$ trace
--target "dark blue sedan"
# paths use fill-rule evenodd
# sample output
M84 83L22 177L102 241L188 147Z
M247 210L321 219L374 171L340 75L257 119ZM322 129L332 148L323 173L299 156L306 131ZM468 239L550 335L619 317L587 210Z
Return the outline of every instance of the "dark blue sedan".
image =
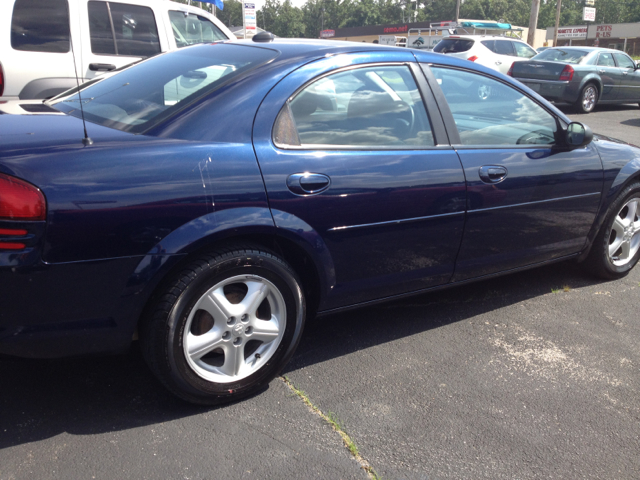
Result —
M225 402L253 393L273 379L291 357L301 337L306 318L434 290L567 259L583 261L594 272L607 279L624 276L640 257L640 148L592 134L517 81L472 63L422 51L346 42L275 40L263 33L251 41L237 41L195 46L155 57L42 106L57 115L0 116L0 354L45 358L123 350L139 337L146 360L159 379L178 396L195 403Z

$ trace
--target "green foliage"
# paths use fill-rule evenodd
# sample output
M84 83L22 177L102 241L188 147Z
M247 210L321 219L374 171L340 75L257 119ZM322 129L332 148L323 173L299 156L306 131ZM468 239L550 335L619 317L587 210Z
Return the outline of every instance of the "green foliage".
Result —
M267 0L263 8L257 12L258 26L282 37L302 37L317 38L321 29L334 29L348 27L401 23L403 18L402 3L406 3L404 14L405 22L422 21L445 21L454 19L456 0L418 0L414 2L407 0L307 0L302 8L294 7L289 0ZM501 19L508 23L528 27L531 8L531 0L465 0L461 5L460 18L497 21ZM596 5L597 10L596 23L615 23L640 22L640 0L597 0ZM580 25L585 23L582 19L583 0L562 0L560 25ZM217 11L217 16L228 26L242 25L242 3L237 0L225 0L225 7L223 11ZM544 29L555 25L556 0L541 0L538 22L538 28ZM172 0L187 4L189 0ZM212 9L208 4L202 4L205 9Z

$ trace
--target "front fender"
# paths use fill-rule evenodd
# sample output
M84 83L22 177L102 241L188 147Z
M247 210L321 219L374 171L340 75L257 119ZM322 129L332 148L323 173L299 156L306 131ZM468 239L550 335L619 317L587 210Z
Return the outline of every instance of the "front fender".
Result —
M607 213L611 205L622 191L632 182L640 178L640 148L625 143L617 140L601 136L597 136L594 143L602 161L604 173L604 182L603 193L599 212L588 236L586 247L578 259L580 261L585 259L589 252L594 239L605 221Z

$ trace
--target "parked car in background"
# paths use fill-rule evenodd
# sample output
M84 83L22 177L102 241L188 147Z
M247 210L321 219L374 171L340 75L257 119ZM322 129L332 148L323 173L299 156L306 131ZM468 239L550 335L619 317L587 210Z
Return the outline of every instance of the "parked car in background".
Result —
M0 101L49 98L76 85L76 74L81 83L105 72L160 53L196 43L236 38L216 17L201 9L165 0L122 0L115 2L104 0L3 0L0 4L0 32L5 32L0 38Z
M640 103L640 71L636 63L626 53L616 50L594 47L555 47L542 52L527 62L514 62L508 73L548 100L556 102L573 104L579 112L586 113L593 111L597 104L626 103Z
M443 39L434 47L433 52L446 54L458 58L472 61L506 74L513 61L521 61L529 59L536 55L536 51L525 42L519 39L501 36L467 35L452 35Z
M47 104L65 115L0 115L0 354L45 358L125 350L138 337L147 363L165 386L182 398L197 404L236 400L263 388L291 358L300 339L306 318L461 284L566 259L581 261L602 278L626 276L640 256L640 149L591 133L519 82L477 64L434 53L354 42L278 39L260 33L250 41L229 41L194 46L152 57L85 88L81 95L66 95ZM484 99L475 94L481 86L486 93Z

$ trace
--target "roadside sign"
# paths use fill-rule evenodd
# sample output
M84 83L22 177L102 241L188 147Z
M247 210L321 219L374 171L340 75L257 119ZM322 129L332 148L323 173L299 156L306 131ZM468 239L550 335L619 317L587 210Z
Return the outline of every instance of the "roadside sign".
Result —
M243 2L243 18L244 34L244 38L248 38L256 34L256 30L257 26L256 21L256 12L255 3L249 3Z
M583 20L586 21L595 21L596 17L596 8L584 7L583 12Z

